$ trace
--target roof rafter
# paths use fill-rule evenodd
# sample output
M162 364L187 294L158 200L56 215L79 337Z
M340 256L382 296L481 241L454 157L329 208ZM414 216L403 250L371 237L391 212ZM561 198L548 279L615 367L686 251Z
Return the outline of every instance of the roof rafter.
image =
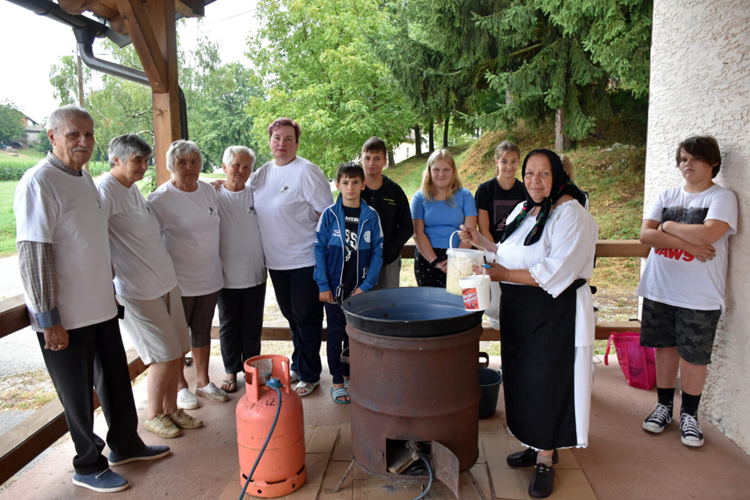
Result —
M125 26L142 63L145 72L148 77L154 92L161 93L167 92L167 65L164 59L148 15L141 0L115 0Z

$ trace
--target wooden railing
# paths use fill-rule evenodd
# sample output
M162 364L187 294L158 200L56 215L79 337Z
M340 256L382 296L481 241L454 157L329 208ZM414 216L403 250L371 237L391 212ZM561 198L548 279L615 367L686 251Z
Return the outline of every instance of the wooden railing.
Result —
M0 484L4 483L23 467L50 446L68 431L64 416L64 412L59 400L55 399L37 411L33 415L0 436ZM23 295L0 301L0 339L30 325ZM602 240L597 243L597 257L647 257L650 248L634 240ZM606 340L612 332L640 331L640 325L637 321L596 323L595 339ZM289 327L265 326L262 335L262 340L292 340ZM131 382L147 369L133 348L127 352ZM501 340L500 332L486 327L480 340L486 341ZM407 245L402 250L402 258L414 258L414 245ZM218 327L213 327L211 337L218 340ZM99 407L99 402L95 395L94 400L95 409ZM323 328L323 340L326 340L326 332Z

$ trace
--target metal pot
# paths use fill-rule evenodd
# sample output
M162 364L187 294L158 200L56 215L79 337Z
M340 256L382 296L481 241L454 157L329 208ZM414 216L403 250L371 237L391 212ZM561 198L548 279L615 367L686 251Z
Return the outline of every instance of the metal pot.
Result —
M465 310L462 297L449 294L442 288L426 287L405 287L401 288L372 291L350 297L344 301L343 308L348 325L365 332L393 337L418 337L425 338L449 335L481 325L482 311L469 312Z

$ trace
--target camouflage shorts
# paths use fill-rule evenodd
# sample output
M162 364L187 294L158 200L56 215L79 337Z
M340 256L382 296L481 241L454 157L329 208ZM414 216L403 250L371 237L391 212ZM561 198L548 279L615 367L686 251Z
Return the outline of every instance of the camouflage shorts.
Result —
M642 346L661 348L677 347L681 358L695 365L707 365L711 363L711 352L719 319L721 315L721 310L696 310L673 306L644 298L642 316L642 323L640 341Z

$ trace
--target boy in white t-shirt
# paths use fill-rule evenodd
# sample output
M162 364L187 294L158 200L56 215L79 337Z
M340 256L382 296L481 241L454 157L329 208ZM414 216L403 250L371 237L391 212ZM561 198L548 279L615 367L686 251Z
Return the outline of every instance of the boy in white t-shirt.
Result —
M636 294L644 297L641 334L641 345L656 348L656 359L658 402L643 424L644 430L660 434L671 421L677 373L681 373L682 405L680 418L681 440L686 446L699 447L705 442L697 418L697 411L705 382L717 325L723 309L728 258L728 237L736 233L738 210L737 201L733 192L714 183L712 179L718 174L722 162L717 140L709 136L691 136L677 146L676 162L686 182L683 187L667 189L661 193L645 217L642 225L640 242L652 247Z

